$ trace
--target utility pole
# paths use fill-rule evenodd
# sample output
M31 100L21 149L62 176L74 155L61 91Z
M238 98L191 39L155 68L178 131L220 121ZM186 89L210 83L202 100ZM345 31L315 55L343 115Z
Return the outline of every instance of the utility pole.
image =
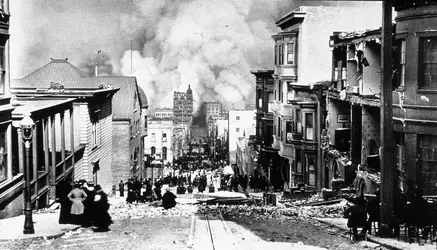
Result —
M392 120L393 116L392 105L392 33L393 29L392 22L392 0L384 0L383 2L382 15L382 32L381 63L382 68L381 87L381 104L380 115L381 119L380 126L380 141L381 145L380 152L381 176L381 185L380 190L381 198L380 215L381 213L380 231L382 236L392 236L392 230L389 226L394 219L394 204L396 167L394 163L395 148L393 132L393 125Z

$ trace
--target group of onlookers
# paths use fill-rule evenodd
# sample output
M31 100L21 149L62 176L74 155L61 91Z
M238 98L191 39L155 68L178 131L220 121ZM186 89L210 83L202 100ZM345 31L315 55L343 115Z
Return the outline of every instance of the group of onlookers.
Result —
M119 184L119 189L120 197L124 197L124 191L126 186L127 191L127 195L126 202L130 204L134 202L138 203L138 202L142 203L146 202L161 201L165 209L173 208L176 204L176 196L167 188L165 193L162 196L162 182L161 178L157 178L154 184L155 188L152 188L152 183L151 179L143 179L131 178L125 183L121 180Z
M95 185L84 180L76 181L72 183L70 179L64 179L59 185L57 189L57 197L59 197L60 211L59 224L76 224L85 227L89 227L94 226L96 231L105 231L109 230L109 227L113 222L108 212L109 206L107 195L102 189L101 185Z
M415 185L414 181L410 180L407 180L406 185L407 187L404 193L400 189L396 190L397 195L394 195L394 205L393 209L394 215L394 219L389 225L393 230L394 235L400 235L400 225L405 223L407 226L407 234L411 235L416 233L412 232L418 227L424 227L423 231L424 237L427 237L430 232L429 228L437 222L435 217L432 213L432 206L427 200L423 198L423 191ZM360 235L363 235L372 230L372 223L378 223L380 220L380 211L381 207L380 190L378 189L374 194L374 196L367 201L362 194L354 200L353 199L354 205L345 210L345 217L349 219L347 225L352 229L355 239L358 239ZM362 228L361 232L358 233L358 228Z

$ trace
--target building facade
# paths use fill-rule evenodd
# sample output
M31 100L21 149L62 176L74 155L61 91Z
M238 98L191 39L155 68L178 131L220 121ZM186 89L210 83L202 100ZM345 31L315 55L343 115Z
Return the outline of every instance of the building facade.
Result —
M245 137L249 138L249 135L255 134L256 120L255 110L229 110L228 130L229 162L231 165L236 164L236 159L237 143L239 139Z
M177 124L181 123L182 124L190 124L192 123L193 115L193 96L192 91L189 84L187 91L185 92L174 92L173 103L174 123Z
M147 108L147 104L143 104L145 98L141 99L140 90L135 77L121 76L107 76L98 78L109 85L121 89L114 95L112 103L113 123L112 139L113 143L112 154L113 158L112 167L112 174L115 182L122 180L126 181L133 176L141 177L143 170L143 151L144 138L142 128L145 124L140 121L145 120L143 112L144 108Z
M354 6L338 7L316 6L318 7L301 6L278 20L276 24L282 31L272 37L275 43L275 67L273 76L275 85L274 96L275 101L272 107L274 116L273 123L273 148L278 150L278 154L283 158L283 163L279 166L273 166L276 170L288 165L285 182L289 182L291 186L302 183L310 187L319 189L325 186L324 174L326 170L322 165L321 137L324 103L322 92L330 85L332 72L331 68L332 62L328 40L333 31L362 29L380 26L381 20L380 3L355 3Z
M82 179L100 184L106 191L110 190L113 184L112 169L112 157L107 157L112 155L112 134L113 130L112 111L112 97L119 89L106 84L97 77L88 75L68 62L68 59L52 59L49 63L21 79L13 81L11 85L11 93L17 96L18 101L26 102L30 107L22 112L30 112L37 125L37 130L44 128L42 138L47 137L48 142L40 144L34 143L42 148L44 144L52 146L43 150L51 156L41 157L36 160L46 159L47 164L53 164L52 170L59 174L50 177L50 193L55 194L57 184L67 176L62 166L69 170L71 165L75 167L68 173L72 179L77 180ZM74 99L72 103L72 110L64 105L62 110L54 109L54 114L48 113L49 117L44 117L45 104L43 100L63 100L67 101L71 98ZM64 150L72 148L69 153L72 157L62 157ZM78 150L82 151L79 159L71 159ZM70 116L71 124L65 124L64 118ZM32 100L40 100L42 104L32 104ZM50 122L50 128L44 126ZM38 129L38 122L42 125ZM38 111L38 115L32 113ZM42 164L35 161L37 165Z
M269 170L271 166L280 166L283 162L283 158L278 155L278 150L272 147L273 139L273 117L272 106L274 102L274 80L273 78L274 70L254 70L250 72L255 76L256 84L256 133L255 138L257 159L257 163L255 166L256 174L260 174L265 176L270 180L271 173ZM275 175L280 173L274 172ZM278 178L276 176L272 179Z
M327 111L325 123L323 150L323 162L326 170L324 178L326 187L332 188L331 184L332 179L342 179L347 187L355 181L355 171L359 171L356 166L360 165L360 170L371 170L377 174L380 170L379 166L380 126L381 62L381 29L365 31L337 32L330 37L333 58L332 79L332 85L326 93L327 97L326 107ZM364 193L376 191L376 183L372 185L366 184L365 178L357 178L359 191ZM360 171L360 175L366 173Z
M437 173L435 169L437 161L436 153L437 149L437 122L435 118L437 114L437 72L434 66L437 60L434 56L437 48L437 33L434 28L437 23L437 6L434 1L402 1L398 3L394 1L394 7L397 12L395 42L399 47L397 75L393 93L393 114L394 136L396 143L396 162L398 176L397 184L403 191L405 187L405 180L410 179L414 180L423 191L425 195L434 195L437 191Z
M173 132L174 126L173 121L169 120L160 120L148 119L148 135L145 139L144 154L147 159L146 169L146 178L155 178L158 176L162 176L164 166L172 164L173 160Z
M161 109L156 109L154 115L154 119L168 119L172 120L174 116L174 113L173 109L169 108L159 108Z

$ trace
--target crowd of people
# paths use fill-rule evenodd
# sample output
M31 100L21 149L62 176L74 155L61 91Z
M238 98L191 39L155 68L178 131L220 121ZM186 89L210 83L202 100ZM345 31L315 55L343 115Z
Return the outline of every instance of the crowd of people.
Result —
M94 227L94 231L108 231L110 226L113 222L108 212L110 204L108 202L107 194L102 189L101 185L94 185L93 183L82 180L73 182L69 179L65 179L58 185L57 192L58 201L60 204L60 209L59 224L76 224L85 227Z
M431 204L422 196L422 190L415 185L414 181L410 180L407 180L406 185L407 187L405 192L397 190L398 194L394 196L394 205L393 209L394 215L394 219L389 225L393 230L393 234L397 236L400 234L400 225L404 223L407 227L407 236L410 237L418 233L417 230L418 227L423 228L423 237L425 238L429 237L430 231L429 227L437 222L431 214L432 210ZM355 239L360 239L362 235L372 231L372 223L380 223L380 213L381 205L380 190L378 189L374 194L367 202L363 195L353 200L354 205L346 209L344 215L348 219L347 226L352 229ZM362 228L361 232L358 232L358 228Z
M153 184L151 179L145 179L131 178L124 184L122 179L119 183L118 186L120 197L124 197L125 187L127 191L127 195L126 202L130 204L135 202L136 203L141 203L158 201L162 201L162 204L165 209L169 209L176 206L176 197L169 188L166 188L166 191L163 195L162 192L163 182L161 178L157 178Z

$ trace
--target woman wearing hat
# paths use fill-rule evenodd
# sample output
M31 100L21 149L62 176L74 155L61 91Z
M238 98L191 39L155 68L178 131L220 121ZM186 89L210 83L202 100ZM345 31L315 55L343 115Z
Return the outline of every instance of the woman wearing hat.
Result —
M97 227L96 231L108 231L109 229L109 225L112 224L112 220L108 212L109 208L109 205L107 195L102 189L100 185L96 185L94 188L95 192L93 207L93 224Z
M72 203L70 212L72 224L81 224L82 222L82 218L84 211L84 206L83 201L86 199L87 195L81 188L81 184L79 182L75 182L73 190L68 194L68 197Z

